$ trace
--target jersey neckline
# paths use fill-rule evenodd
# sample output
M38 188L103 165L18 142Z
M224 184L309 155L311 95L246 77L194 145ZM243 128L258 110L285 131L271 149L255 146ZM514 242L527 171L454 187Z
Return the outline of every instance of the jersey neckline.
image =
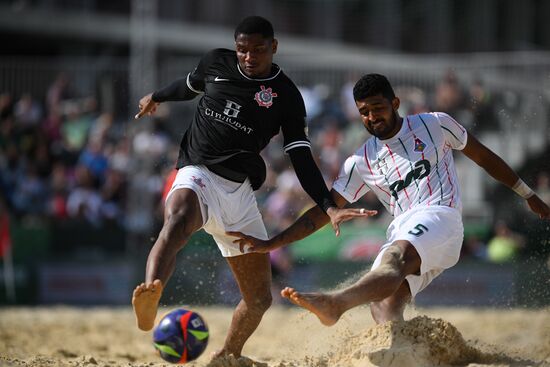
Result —
M238 62L237 63L237 68L239 72L242 76L248 80L255 81L265 81L272 80L278 76L280 74L281 70L281 69L277 64L273 63L272 65L277 69L276 73L272 76L267 78L253 78L249 77L242 71Z

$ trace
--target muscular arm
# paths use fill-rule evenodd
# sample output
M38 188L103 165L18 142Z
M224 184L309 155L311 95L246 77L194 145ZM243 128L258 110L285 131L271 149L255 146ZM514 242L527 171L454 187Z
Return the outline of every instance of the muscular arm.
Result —
M327 224L330 220L329 216L318 206L314 206L297 219L292 225L274 237L269 241L271 250L273 249L284 246L302 239L315 232ZM348 203L339 193L334 190L331 190L332 199L336 204L339 209Z
M304 147L298 147L288 152L296 174L303 188L306 192L325 213L328 209L328 208L336 206L329 192L319 169L312 156L310 148Z
M192 99L198 95L198 93L189 88L187 83L188 79L186 78L178 79L167 86L153 93L151 97L152 101L159 103L169 101L181 101L188 100Z
M189 100L195 97L198 93L190 89L187 83L186 77L175 81L168 86L155 92L142 97L139 103L139 112L135 115L135 119L138 119L145 115L153 115L156 111L159 104L166 101L178 101Z
M243 254L248 246L248 251L257 252L269 252L304 238L318 230L330 221L337 236L339 233L339 224L345 221L362 217L369 217L375 215L378 211L352 208L347 209L341 208L347 204L347 200L333 189L330 193L333 204L326 213L318 205L310 209L299 218L288 228L274 237L268 240L262 240L240 232L227 232L228 235L238 237L232 242L240 246L239 247Z
M469 134L467 143L463 151L465 155L481 167L494 178L515 191L514 186L519 182L520 178L512 168L497 155L476 139L473 135ZM524 197L529 207L534 213L538 214L541 219L550 219L550 209L546 203L540 199L536 193ZM524 184L523 184L528 191L532 191Z
M502 159L479 141L472 135L468 133L468 138L467 143L463 150L462 150L464 154L487 172L491 176L504 184L510 188L512 188L519 178L519 177L511 167Z

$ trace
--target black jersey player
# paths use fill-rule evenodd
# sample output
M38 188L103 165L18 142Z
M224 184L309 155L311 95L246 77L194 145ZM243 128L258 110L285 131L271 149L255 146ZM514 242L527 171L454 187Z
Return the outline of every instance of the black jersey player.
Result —
M271 272L268 254L248 253L232 242L236 239L226 232L239 232L267 239L267 235L253 192L261 186L266 176L265 164L259 153L269 143L270 139L281 131L284 138L284 151L288 153L302 187L330 218L334 230L339 234L339 223L350 218L371 215L371 211L337 208L313 159L306 131L305 109L302 97L294 84L272 60L278 46L270 22L261 17L253 16L244 19L235 30L235 50L217 49L206 54L195 69L185 77L164 88L142 98L136 118L153 113L160 102L189 100L201 95L192 123L182 139L177 167L178 173L166 201L163 227L147 259L145 282L135 288L132 301L139 329L149 330L153 327L162 290L174 270L176 254L194 232L202 228L212 235L222 254L226 258L238 284L242 298L235 311L223 349L216 356L232 354L239 358L244 344L257 327L264 313L271 304Z

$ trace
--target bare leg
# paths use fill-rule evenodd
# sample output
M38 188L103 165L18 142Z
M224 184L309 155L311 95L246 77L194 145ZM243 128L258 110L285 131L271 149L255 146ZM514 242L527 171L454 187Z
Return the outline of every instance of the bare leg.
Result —
M399 288L395 293L381 301L377 302L371 302L370 307L371 313L375 322L379 324L389 321L404 321L403 315L405 308L412 298L408 282L404 280Z
M241 293L242 299L235 309L230 327L222 350L216 353L214 358L232 354L237 358L241 356L242 349L245 343L258 326L264 314L270 306L272 302L271 289L271 268L268 254L251 253L239 256L226 258L229 264L237 282Z
M191 235L202 227L202 217L197 196L194 191L187 189L179 189L172 193L165 208L163 228L149 254L147 262L145 282L137 286L133 293L132 302L138 326L141 330L147 331L153 329L159 303L164 287L175 269L176 257L177 252L183 247Z
M372 302L380 302L396 293L404 281L407 275L419 273L421 260L415 248L407 241L396 241L384 253L380 266L369 272L353 285L340 291L329 293L301 293L291 288L282 289L281 295L297 305L307 309L316 315L324 325L330 326L337 322L343 313L356 306Z

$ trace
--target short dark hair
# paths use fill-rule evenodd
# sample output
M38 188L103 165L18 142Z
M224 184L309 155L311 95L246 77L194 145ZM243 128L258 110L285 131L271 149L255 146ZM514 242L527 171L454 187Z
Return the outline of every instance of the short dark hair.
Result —
M353 96L356 101L361 100L365 98L370 97L381 94L385 98L391 101L395 98L395 94L393 89L390 83L386 77L382 75L372 73L374 74L367 74L363 76L358 80L353 89Z
M234 36L235 40L239 34L244 34L248 35L253 34L261 34L263 38L274 38L274 32L272 24L266 19L262 17L258 16L250 16L243 19L237 26L235 30Z

